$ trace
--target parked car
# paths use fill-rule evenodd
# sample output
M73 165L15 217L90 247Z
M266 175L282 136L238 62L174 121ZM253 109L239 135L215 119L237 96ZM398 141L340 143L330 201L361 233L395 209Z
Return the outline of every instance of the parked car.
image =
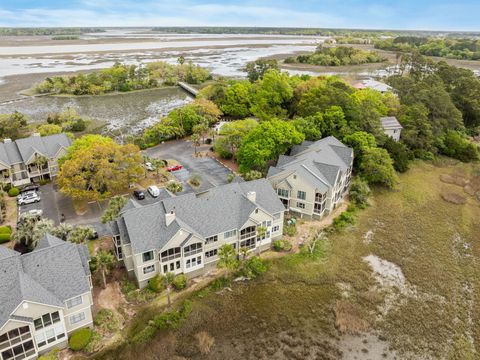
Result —
M155 198L159 196L160 194L160 189L156 186L149 186L147 190L150 194L151 196Z
M181 165L174 165L167 167L167 171L170 172L179 170L183 168L183 166Z
M26 186L21 189L20 190L20 194L21 194L33 191L36 192L38 191L40 187L39 186L38 184L31 184Z
M141 190L135 190L133 193L134 197L139 200L141 200L145 199L145 193Z
M146 162L144 165L147 170L150 171L155 171L155 168L151 162Z
M23 214L27 214L31 216L36 216L41 217L43 214L43 210L41 209L33 209Z
M17 203L20 205L28 204L38 202L41 200L40 196L35 192L29 192L24 194L19 198L17 199Z

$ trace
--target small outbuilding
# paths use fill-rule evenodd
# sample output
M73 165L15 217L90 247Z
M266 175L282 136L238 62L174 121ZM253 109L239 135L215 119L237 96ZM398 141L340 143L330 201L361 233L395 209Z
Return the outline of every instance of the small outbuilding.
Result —
M383 130L385 134L393 139L393 140L398 141L400 140L401 131L403 128L401 124L399 122L396 117L392 116L388 117L384 117L380 118L380 120Z

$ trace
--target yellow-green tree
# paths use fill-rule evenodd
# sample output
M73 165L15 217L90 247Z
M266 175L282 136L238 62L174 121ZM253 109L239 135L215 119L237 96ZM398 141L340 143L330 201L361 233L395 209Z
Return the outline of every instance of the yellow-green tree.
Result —
M127 190L130 184L138 180L143 175L142 162L142 157L138 147L132 144L122 145L117 144L111 139L96 135L90 135L74 141L66 156L61 163L57 181L61 191L75 199L81 200L98 201Z

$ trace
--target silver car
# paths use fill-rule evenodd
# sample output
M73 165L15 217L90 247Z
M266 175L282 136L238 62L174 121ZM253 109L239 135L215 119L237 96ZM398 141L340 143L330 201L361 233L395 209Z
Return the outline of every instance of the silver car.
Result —
M21 205L33 203L40 202L41 199L39 195L35 192L27 192L29 193L22 194L17 200L18 205Z

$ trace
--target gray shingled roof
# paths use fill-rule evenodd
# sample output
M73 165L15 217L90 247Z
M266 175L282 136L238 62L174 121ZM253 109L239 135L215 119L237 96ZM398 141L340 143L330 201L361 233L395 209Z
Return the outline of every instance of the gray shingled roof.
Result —
M39 243L38 247L32 252L24 255L0 246L0 328L7 322L15 308L24 301L30 301L55 306L63 307L66 300L87 292L91 289L87 275L90 274L88 263L89 258L88 249L83 245L77 245L63 241L50 235L46 235Z
M242 227L247 221L251 213L258 207L272 214L285 211L284 207L269 182L263 179L239 183L233 183L213 188L202 194L195 194L191 193L175 197L168 198L153 204L127 210L122 212L122 217L117 220L117 224L120 230L124 222L126 233L122 237L123 243L127 237L134 253L140 253L154 249L159 250L181 229L205 238L217 234ZM165 213L175 212L176 219L167 227L165 221ZM253 204L247 197L248 192L256 192L256 200Z
M278 175L282 173L286 176L294 172L322 193L328 190L328 185L332 186L337 178L338 172L343 172L352 165L353 159L353 150L346 146L333 136L330 136L315 142L305 142L294 147L291 152L291 156L282 156L276 166L269 169L267 178Z
M401 129L403 128L401 124L398 121L396 117L392 116L388 117L384 117L380 118L380 121L383 129L386 130L390 130Z
M36 152L49 158L53 158L58 152L61 147L67 148L71 145L71 141L66 134L62 134L58 134L41 137L39 136L32 136L11 142L4 143L0 143L0 161L5 164L10 166L14 164L25 162L30 159L32 155Z

